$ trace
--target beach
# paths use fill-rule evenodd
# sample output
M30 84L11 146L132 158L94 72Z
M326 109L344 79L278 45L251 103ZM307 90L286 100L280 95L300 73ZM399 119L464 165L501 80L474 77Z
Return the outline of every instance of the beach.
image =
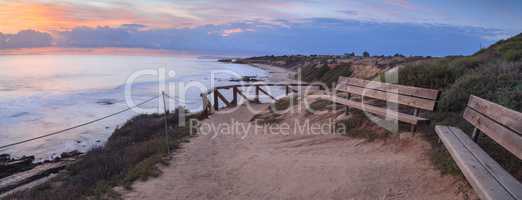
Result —
M268 81L278 83L287 82L285 83L297 81L296 79L295 81L295 72L291 70L284 68L279 67L265 64L261 64L253 63L248 65L268 71L269 75L268 77Z
M122 54L100 54L106 51L100 48L93 54L84 54L89 49L80 49L82 54L48 54L43 49L35 52L45 52L41 55L4 55L0 57L0 64L3 70L0 76L0 131L0 146L38 136L60 130L120 111L128 106L125 98L128 79L134 74L146 70L174 72L175 76L161 82L158 77L147 75L136 79L131 86L131 96L136 104L160 94L159 82L178 87L185 83L196 82L209 87L234 83L229 80L238 76L268 77L269 73L261 69L239 64L217 62L213 59L204 59L166 54L157 55L157 51L148 50L146 55L125 55L130 52L140 54L141 50L130 50L120 49ZM132 110L105 120L61 134L0 150L0 154L5 153L15 157L26 155L35 155L37 161L53 159L62 153L77 150L85 152L94 147L102 145L111 134L115 128L139 113ZM184 95L186 109L197 111L201 106L200 90L188 90ZM140 107L146 109L154 109L150 112L159 112L163 110L161 101L153 101ZM171 99L167 99L174 107L180 103ZM219 72L231 72L212 74L213 70ZM177 91L169 91L175 96Z

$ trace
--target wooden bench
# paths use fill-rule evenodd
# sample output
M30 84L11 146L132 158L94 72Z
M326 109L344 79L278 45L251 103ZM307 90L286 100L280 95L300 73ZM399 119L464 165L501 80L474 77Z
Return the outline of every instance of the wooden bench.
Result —
M340 104L380 116L388 116L411 125L411 132L415 132L416 128L419 123L424 123L430 121L427 119L419 116L419 110L434 111L439 94L438 90L387 83L344 77L339 77L336 87L336 93L348 93L348 98L333 96L322 95L320 98L333 101ZM366 101L366 98L376 99L381 101L390 102L414 109L412 113L401 112L401 109L393 109L367 104L371 101ZM352 95L361 96L360 101L353 100Z
M506 171L482 149L476 142L481 132L488 136L500 145L515 155L518 159L522 159L522 113L517 112L488 101L475 96L471 96L462 117L475 127L471 137L458 128L447 126L436 126L435 131L461 170L468 181L481 199L494 200L518 200L522 199L522 184L519 182Z

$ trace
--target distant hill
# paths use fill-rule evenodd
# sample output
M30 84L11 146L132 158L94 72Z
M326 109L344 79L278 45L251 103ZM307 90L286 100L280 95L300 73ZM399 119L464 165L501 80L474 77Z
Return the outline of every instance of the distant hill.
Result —
M518 61L522 60L522 33L521 33L513 37L505 40L501 40L488 48L480 50L480 51L473 55L474 57L489 58L501 58L510 61Z
M228 59L220 60L224 62L232 62L246 64L254 63L259 64L266 64L289 69L296 71L299 79L307 82L316 81L320 81L325 83L330 86L336 82L339 76L348 76L366 79L368 79L376 76L382 72L401 64L427 59L429 57L408 57L397 54L393 56L369 56L368 54L365 56L357 56L352 53L351 54L339 55L295 55L273 56L263 56L232 60Z

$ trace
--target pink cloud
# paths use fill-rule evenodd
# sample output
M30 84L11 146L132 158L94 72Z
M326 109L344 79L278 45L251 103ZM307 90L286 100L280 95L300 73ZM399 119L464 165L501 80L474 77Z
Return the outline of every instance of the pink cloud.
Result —
M256 30L248 28L247 29L237 28L233 28L231 29L226 29L218 33L223 37L228 37L234 34L236 34L244 32L252 32ZM211 32L208 34L213 34L216 32Z
M221 35L224 37L227 37L233 34L239 33L243 32L243 30L239 28L235 28L233 29L228 29L223 31Z

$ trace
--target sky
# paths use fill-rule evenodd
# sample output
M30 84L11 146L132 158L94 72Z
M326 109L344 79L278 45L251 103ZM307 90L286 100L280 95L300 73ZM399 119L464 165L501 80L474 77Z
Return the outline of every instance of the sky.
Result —
M505 39L522 31L522 1L518 0L424 0L330 0L326 1L310 0L264 0L135 0L131 1L115 0L0 0L0 48L40 47L46 46L81 47L101 47L106 46L156 48L220 53L275 54L310 53L339 54L343 52L372 51L377 54L386 54L399 53L417 55L433 55L438 56L460 54L469 54L500 39Z

